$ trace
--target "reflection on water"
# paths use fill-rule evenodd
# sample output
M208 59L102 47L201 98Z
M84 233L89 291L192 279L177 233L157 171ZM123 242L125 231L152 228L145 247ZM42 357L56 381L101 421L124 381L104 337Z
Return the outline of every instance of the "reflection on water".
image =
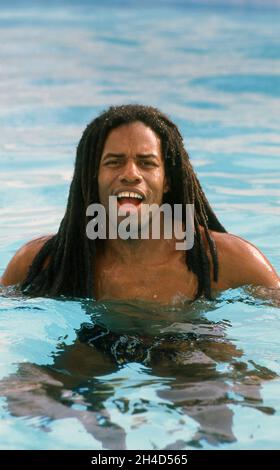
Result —
M87 321L81 323L72 342L68 344L61 337L51 362L44 365L28 362L19 362L17 371L3 378L0 383L0 394L6 397L6 408L12 417L28 417L29 424L43 431L50 431L52 422L62 419L74 418L81 422L87 432L105 449L147 448L183 449L234 443L239 438L234 434L233 424L234 412L232 406L252 408L268 416L275 414L275 409L263 402L261 391L262 384L278 377L275 372L244 356L244 352L230 337L231 321L223 319L213 321L208 318L210 312L215 315L218 310L239 300L241 305L254 305L254 299L241 291L233 292L232 296L221 296L213 303L203 299L191 305L164 307L143 302L121 301L96 302L88 300L78 302L79 308L85 313ZM159 431L161 421L163 427L158 437L154 433ZM66 310L68 302L61 302Z
M280 266L279 237L279 125L279 63L280 57L279 36L280 10L261 10L189 7L189 2L155 2L141 2L141 8L128 8L127 2L95 1L64 2L59 8L56 2L27 1L23 4L1 1L0 106L0 275L18 247L35 236L55 232L64 213L76 146L86 124L108 105L135 102L157 106L169 115L180 128L193 164L211 205L227 230L249 240L261 249L279 272ZM229 446L233 448L279 448L280 406L279 292L229 290L211 303L204 300L171 308L132 302L102 302L24 298L12 289L3 289L0 296L0 447L29 449L172 448Z

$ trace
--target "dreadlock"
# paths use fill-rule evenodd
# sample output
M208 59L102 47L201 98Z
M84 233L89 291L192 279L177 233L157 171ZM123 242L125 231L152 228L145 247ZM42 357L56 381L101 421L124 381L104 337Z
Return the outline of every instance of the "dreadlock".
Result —
M86 235L86 226L88 222L86 215L86 210L89 205L98 201L98 169L104 145L106 138L111 130L121 125L140 121L149 127L160 137L165 164L165 170L169 184L168 203L173 204L182 204L183 209L188 204L194 204L194 244L186 256L186 264L189 270L195 273L198 279L198 288L196 299L203 294L211 300L210 275L210 262L206 252L200 231L199 226L204 227L206 237L213 263L213 280L218 281L218 262L215 244L209 233L209 229L219 232L226 232L225 228L221 225L209 204L190 162L188 154L183 146L183 139L176 125L165 115L154 107L130 104L119 106L112 106L89 124L86 128L78 145L73 178L71 183L66 211L56 234L46 242L34 259L27 276L21 286L22 292L33 295L45 295L56 296L61 295L75 297L94 297L94 263L96 251L96 241L88 239Z

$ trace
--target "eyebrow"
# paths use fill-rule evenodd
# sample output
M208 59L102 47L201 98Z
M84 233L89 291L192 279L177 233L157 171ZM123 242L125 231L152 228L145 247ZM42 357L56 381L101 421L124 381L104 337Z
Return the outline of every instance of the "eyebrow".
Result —
M104 160L111 157L124 158L126 157L126 154L120 153L116 153L108 152L103 158ZM153 154L137 154L136 157L145 159L150 158L152 158L157 159L158 157L157 155Z

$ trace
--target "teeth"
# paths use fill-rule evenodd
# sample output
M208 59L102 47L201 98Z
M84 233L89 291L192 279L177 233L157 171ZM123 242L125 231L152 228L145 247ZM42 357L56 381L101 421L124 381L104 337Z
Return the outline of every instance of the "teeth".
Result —
M125 191L121 192L116 196L119 198L136 198L142 200L142 196L139 194L134 192L130 192Z

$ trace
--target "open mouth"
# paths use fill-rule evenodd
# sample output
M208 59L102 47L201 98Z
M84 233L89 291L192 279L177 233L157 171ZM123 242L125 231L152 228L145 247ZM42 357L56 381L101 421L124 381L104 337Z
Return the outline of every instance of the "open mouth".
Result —
M139 193L133 192L124 191L117 194L118 207L127 208L133 207L134 208L140 206L140 205L143 200L143 195L142 197Z

